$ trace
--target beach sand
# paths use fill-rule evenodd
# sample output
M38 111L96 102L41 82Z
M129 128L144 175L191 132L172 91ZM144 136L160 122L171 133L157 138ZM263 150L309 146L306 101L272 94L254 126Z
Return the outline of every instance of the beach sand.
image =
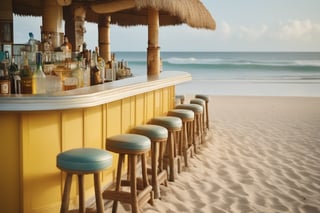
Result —
M143 212L149 213L154 212L184 212L201 213L239 212L248 213L300 212L311 213L320 212L320 98L286 97L268 97L212 96L210 100L210 131L206 138L206 144L202 145L199 153L191 159L189 168L184 168L177 178L175 182L169 182L168 187L161 186L161 200L155 200L154 207L148 204L143 207ZM118 212L129 212L128 206L120 204ZM111 202L106 202L107 212L111 212Z

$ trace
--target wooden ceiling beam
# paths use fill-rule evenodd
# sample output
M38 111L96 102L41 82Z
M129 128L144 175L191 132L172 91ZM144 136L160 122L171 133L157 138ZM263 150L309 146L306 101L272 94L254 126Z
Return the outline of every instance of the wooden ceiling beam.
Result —
M95 13L104 14L112 13L124 10L133 8L136 6L134 0L119 0L121 1L116 1L105 3L94 3L90 5L90 7Z

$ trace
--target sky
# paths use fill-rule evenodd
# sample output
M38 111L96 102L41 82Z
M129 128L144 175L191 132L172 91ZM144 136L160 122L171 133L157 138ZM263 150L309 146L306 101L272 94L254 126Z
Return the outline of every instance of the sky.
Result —
M320 51L320 0L209 0L202 0L203 3L210 12L216 22L216 29L215 31L192 28L186 25L163 27L160 28L159 37L159 45L162 51ZM120 27L115 25L111 25L111 51L146 51L147 45L148 30L146 26L130 27ZM26 43L28 39L28 32L34 32L35 38L40 40L40 32L41 18L14 16L14 43ZM97 37L97 24L86 23L86 29L85 40L91 50L98 44Z

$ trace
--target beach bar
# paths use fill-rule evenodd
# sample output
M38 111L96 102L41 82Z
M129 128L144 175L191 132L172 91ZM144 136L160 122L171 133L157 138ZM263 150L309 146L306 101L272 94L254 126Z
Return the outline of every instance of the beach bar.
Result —
M148 66L146 75L127 78L94 85L90 85L68 90L53 91L42 94L0 94L0 165L1 169L0 184L0 209L4 212L58 212L60 208L65 176L56 166L56 156L61 152L75 148L89 147L101 149L105 149L105 142L106 138L114 135L128 133L135 125L145 124L152 118L159 115L164 115L175 106L175 86L191 80L191 74L184 72L166 71L160 72L160 54L157 37L159 25L166 25L186 23L193 27L214 29L215 25L213 19L206 20L197 24L191 17L196 13L195 5L206 11L203 5L197 0L190 0L189 8L182 13L178 13L179 7L175 7L170 3L175 1L157 1L163 3L158 5L155 1L113 0L97 1L75 0L33 0L4 0L3 5L0 9L1 27L7 29L5 36L0 36L1 52L10 46L13 57L13 13L24 15L41 16L43 22L41 27L43 39L52 36L52 49L62 45L63 32L61 22L65 19L65 33L69 38L76 53L83 51L81 47L83 43L84 24L85 20L98 23L99 31L99 46L101 55L107 63L110 59L110 43L109 30L110 24L118 24L123 26L140 25L149 25L148 55L147 62ZM100 177L101 184L104 188L115 182L117 156L113 155L113 166L103 171ZM91 202L94 195L93 178L85 176L85 187L87 202ZM71 190L70 205L74 207L78 207L78 187L73 183ZM145 19L138 15L142 13L154 18ZM180 4L186 1L176 1ZM40 40L42 45L46 41ZM190 14L191 8L194 13Z

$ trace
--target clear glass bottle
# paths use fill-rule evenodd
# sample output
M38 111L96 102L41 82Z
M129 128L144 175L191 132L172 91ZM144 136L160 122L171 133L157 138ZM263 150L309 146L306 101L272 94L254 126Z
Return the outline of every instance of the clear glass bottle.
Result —
M75 67L72 71L72 76L76 78L77 78L78 85L76 86L79 88L84 86L84 72L81 67L82 61L82 59L80 58L77 59L77 64L76 69Z
M46 93L46 77L42 69L42 54L39 52L37 52L36 57L36 69L33 74L32 77L32 93L35 94L42 94Z

